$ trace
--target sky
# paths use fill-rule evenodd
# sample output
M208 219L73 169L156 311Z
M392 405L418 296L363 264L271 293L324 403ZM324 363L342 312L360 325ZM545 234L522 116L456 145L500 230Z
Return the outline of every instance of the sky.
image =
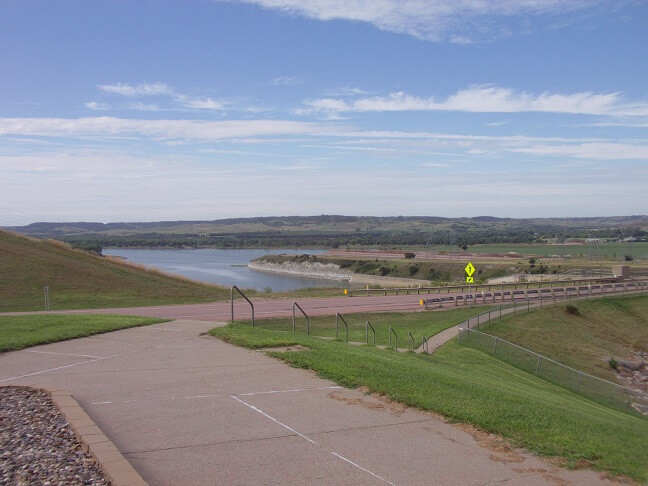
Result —
M445 216L562 217L648 214L648 1L644 0L47 0L1 0L0 5L0 226L20 225L38 221L121 221L208 220L232 217L334 214L386 216L405 215Z

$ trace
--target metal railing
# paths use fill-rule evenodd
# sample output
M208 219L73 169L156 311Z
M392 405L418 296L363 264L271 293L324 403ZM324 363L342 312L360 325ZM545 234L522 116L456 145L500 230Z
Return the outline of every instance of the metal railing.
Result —
M376 346L376 334L375 330L369 321L366 321L365 327L366 343L369 344L369 330L370 328L373 334L373 346Z
M349 328L348 324L341 314L340 313L336 313L336 340L338 337L339 320L340 320L344 323L346 330L346 337L345 342L348 342L349 338Z
M251 307L251 316L252 318L251 323L253 327L255 325L254 306L248 297L235 285L230 288L231 315L231 322L234 322L234 289L248 302Z
M295 331L296 327L296 321L295 308L298 308L305 317L306 319L306 323L307 335L310 335L310 328L309 317L306 313L297 302L293 302L292 313L292 328L293 332Z
M461 327L459 333L459 340L461 344L476 348L529 373L533 374L607 406L628 412L632 411L645 414L648 410L648 395L641 392L603 379L575 369L503 339L468 327Z
M425 354L429 354L429 347L427 338L425 336L421 336L423 341L421 346L423 347L423 352L425 352Z
M464 295L438 297L420 300L421 304L428 310L432 308L440 308L449 303L459 306L459 300L464 306L470 302L476 304L480 303L485 305L499 302L538 301L542 304L547 300L556 302L560 299L587 298L607 295L611 293L642 292L648 289L648 280L633 281L597 284L518 290L484 291L471 293Z
M550 281L525 282L494 284L473 284L472 286L475 291L489 291L497 289L503 290L509 288L514 290L521 289L546 288L553 288L554 285L567 284L574 286L585 283L590 285L617 281L617 277L591 277L579 279L579 278ZM398 296L400 293L421 295L419 294L447 293L456 292L463 293L464 289L468 289L468 285L452 285L448 286L438 286L398 287L374 289L354 289L346 288L344 294L351 297L354 294L384 294L393 293Z
M413 335L408 330L408 348L410 351L414 351L415 346L414 339Z
M389 329L389 347L392 348L392 333L395 337L395 350L398 350L398 337L392 326L390 326Z

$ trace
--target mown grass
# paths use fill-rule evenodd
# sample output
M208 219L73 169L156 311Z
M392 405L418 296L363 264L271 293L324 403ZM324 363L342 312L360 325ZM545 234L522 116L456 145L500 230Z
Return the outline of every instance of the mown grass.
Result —
M307 351L271 353L293 366L316 371L319 375L351 388L362 386L412 407L437 412L454 421L473 424L488 432L500 434L516 445L541 455L562 458L568 466L588 466L617 475L625 475L642 482L648 479L648 421L605 407L517 369L475 349L459 346L453 340L431 355L398 352L308 337L301 333L278 331L236 323L225 327L211 330L210 334L240 346L259 348L300 344L307 347Z
M428 338L448 328L458 324L472 316L488 308L486 307L468 307L435 312L387 313L371 313L347 314L342 316L349 326L349 342L365 342L366 322L370 322L376 333L376 345L389 345L389 327L392 326L398 337L398 346L405 349L408 345L408 331L412 333L415 341L415 347L421 345L423 336ZM335 338L335 316L326 316L310 317L310 332L312 336ZM258 327L272 330L287 331L292 330L292 318L274 318L255 321ZM296 330L305 331L306 327L306 319L298 313L295 323ZM338 337L341 341L345 339L345 326L340 319ZM370 342L373 343L373 335L370 330Z
M648 313L648 295L628 295L576 301L571 304L578 309L578 315L570 314L566 304L536 309L530 312L504 317L501 322L497 321L485 328L485 332L492 334L575 368L611 381L616 381L615 375L608 363L609 357L636 359L632 352L640 350L648 352L648 327L646 317Z
M15 311L44 310L43 286L49 286L51 310L192 303L229 299L229 289L170 276L160 272L74 249L63 243L52 240L39 240L0 230L0 312Z
M103 315L85 314L71 315L57 314L55 315L28 315L0 316L0 352L23 349L32 346L60 341L128 328L168 321L164 319L117 315Z

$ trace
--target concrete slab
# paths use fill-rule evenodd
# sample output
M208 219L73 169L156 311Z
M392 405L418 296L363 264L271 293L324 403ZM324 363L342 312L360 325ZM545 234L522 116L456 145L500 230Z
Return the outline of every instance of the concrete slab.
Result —
M356 390L344 390L308 371L292 368L260 352L242 349L202 335L213 323L182 321L120 331L37 348L45 353L16 352L0 355L0 369L6 384L39 384L68 389L86 412L150 484L487 484L495 481L504 484L555 484L569 480L574 484L601 484L600 478L591 471L564 472L532 456L491 450L462 430L425 413L390 404ZM91 351L102 358L82 359L53 353L62 350Z

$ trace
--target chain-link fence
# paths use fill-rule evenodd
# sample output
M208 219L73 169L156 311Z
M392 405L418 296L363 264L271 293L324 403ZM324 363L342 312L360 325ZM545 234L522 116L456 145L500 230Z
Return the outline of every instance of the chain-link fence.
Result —
M527 349L492 335L487 334L467 326L461 326L459 330L459 342L464 345L471 346L494 356L518 368L547 380L610 407L629 412L636 412L648 416L648 395L636 390L604 380L567 366Z

